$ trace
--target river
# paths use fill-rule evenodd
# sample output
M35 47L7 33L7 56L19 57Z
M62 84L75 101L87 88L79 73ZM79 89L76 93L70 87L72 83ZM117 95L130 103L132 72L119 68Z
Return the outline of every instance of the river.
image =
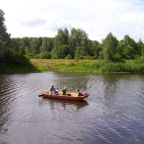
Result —
M31 73L29 74L18 74L0 75L0 144L143 144L144 142L144 75L120 74L88 75L57 74L55 73ZM52 100L39 97L42 91L48 90L51 84L53 84L60 89L66 85L69 91L79 88L88 92L91 95L83 102L73 102Z

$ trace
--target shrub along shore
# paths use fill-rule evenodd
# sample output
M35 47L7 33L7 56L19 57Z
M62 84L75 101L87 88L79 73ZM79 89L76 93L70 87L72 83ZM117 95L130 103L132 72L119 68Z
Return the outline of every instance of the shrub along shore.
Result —
M107 73L113 73L111 72L118 73L128 72L131 73L143 73L144 71L144 63L140 63L140 60L130 60L122 62L111 62L100 60L70 60L60 59L62 60L54 59L31 59L30 61L33 66L39 71L41 72L46 71L52 71L62 73L85 73L90 74Z
M3 68L2 67L3 71L0 71L0 73L21 73L40 72L48 72L52 71L58 73L73 73L92 74L113 73L144 73L144 63L139 60L129 60L122 62L112 62L100 60L75 60L57 59L30 59L30 64L26 65L21 65L23 66L17 65L14 66L14 65Z
M5 23L4 13L0 8L0 73L17 73L36 72L51 71L65 73L86 73L91 74L102 73L119 72L142 73L144 72L144 43L141 39L137 42L132 38L126 34L122 40L118 40L111 32L100 42L96 40L90 40L86 32L80 28L72 28L70 31L66 28L62 28L58 29L56 36L52 37L31 37L15 38L11 38L9 33L7 31Z

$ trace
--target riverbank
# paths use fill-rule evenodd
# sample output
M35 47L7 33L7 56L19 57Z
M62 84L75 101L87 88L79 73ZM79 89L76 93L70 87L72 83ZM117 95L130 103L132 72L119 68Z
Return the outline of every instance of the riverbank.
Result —
M144 73L144 63L141 62L136 60L131 60L123 62L108 62L101 60L75 60L57 59L31 59L29 64L21 66L16 66L18 65L8 67L4 66L0 68L0 73L21 73L40 72L44 72L51 71L59 73L75 73L92 74L111 73Z
M13 74L24 73L39 72L40 72L37 68L30 63L26 64L20 65L3 65L5 64L1 65L0 66L0 74Z
M62 60L56 59L31 59L30 61L33 66L39 71L41 72L46 71L51 71L63 73L89 73L93 74L102 73L107 73L116 72L116 73L120 72L139 73L143 73L144 71L144 63L141 63L135 60L131 60L123 62L106 62L102 60L70 60L60 59Z

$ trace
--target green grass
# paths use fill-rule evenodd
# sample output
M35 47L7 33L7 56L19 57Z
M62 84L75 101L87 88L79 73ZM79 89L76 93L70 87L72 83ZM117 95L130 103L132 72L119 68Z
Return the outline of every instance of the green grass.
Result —
M87 73L94 74L101 73L122 72L139 73L143 73L144 71L144 63L140 63L137 61L132 60L126 61L122 63L114 62L116 63L111 62L107 62L102 60L68 60L60 59L62 60L46 59L31 59L31 64L38 70L42 72L43 71L53 71L61 73Z
M135 60L130 60L123 62L120 63L116 62L108 62L101 60L74 60L56 59L31 59L29 64L21 66L20 65L18 66L15 65L6 67L7 66L3 66L3 68L0 67L0 73L22 73L37 72L52 71L60 73L73 73L92 74L111 73L144 73L144 63L143 61Z

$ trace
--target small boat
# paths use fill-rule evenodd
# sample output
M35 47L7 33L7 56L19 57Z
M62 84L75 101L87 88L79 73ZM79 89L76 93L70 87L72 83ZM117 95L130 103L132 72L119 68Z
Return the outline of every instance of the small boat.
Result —
M56 99L61 100L76 101L81 101L88 97L90 95L88 93L84 93L83 96L78 96L78 94L76 93L70 93L66 95L62 95L61 93L57 95L52 95L48 92L44 92L40 95L38 96L42 96L44 98Z

